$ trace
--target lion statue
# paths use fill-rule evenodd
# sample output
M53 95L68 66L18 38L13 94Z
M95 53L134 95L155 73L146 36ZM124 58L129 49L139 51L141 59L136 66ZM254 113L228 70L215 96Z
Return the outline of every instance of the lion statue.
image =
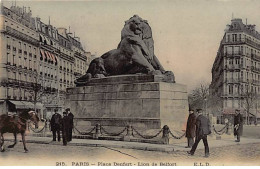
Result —
M163 67L157 58L154 54L154 41L153 41L151 28L146 20L144 20L138 16L135 15L126 21L121 33L121 40L117 48L107 52L100 57L92 60L86 73L86 74L76 80L75 82L78 86L87 82L92 78L100 78L108 76L130 74L134 74L139 73L155 75L163 75L172 76L174 82L174 74L170 71L165 71Z

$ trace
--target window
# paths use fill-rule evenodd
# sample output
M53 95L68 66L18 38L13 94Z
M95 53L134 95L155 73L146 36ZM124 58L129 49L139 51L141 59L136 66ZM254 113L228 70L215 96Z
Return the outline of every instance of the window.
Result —
M233 94L233 86L231 85L229 85L229 94Z

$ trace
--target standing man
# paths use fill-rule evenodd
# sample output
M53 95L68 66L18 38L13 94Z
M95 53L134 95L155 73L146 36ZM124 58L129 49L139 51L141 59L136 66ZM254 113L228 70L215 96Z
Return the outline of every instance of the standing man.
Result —
M211 128L209 119L202 115L202 109L197 109L198 116L196 120L196 137L194 145L192 147L191 151L186 152L191 155L195 155L194 154L199 143L202 138L204 144L205 150L205 157L209 157L209 148L207 139L207 135L211 134Z
M240 142L240 136L242 135L243 131L243 117L240 113L240 110L238 109L235 110L234 123L234 136L237 136L237 138L236 142Z
M57 111L57 109L55 109L54 112L55 112L52 117L50 122L51 128L51 130L53 134L53 141L56 141L56 132L58 136L58 141L60 141L60 137L61 123L62 118L61 116Z
M73 126L74 122L73 124L74 115L70 112L70 108L67 108L66 111L68 113L69 123L69 127L68 125L69 129L68 142L72 141L72 134Z
M63 112L62 125L62 130L63 144L65 146L67 145L69 133L69 118L67 112L65 112L67 111Z
M189 109L189 116L187 121L186 130L186 136L187 138L188 146L184 147L187 148L191 148L193 146L194 142L195 133L196 127L196 114L195 116L194 111L193 109Z

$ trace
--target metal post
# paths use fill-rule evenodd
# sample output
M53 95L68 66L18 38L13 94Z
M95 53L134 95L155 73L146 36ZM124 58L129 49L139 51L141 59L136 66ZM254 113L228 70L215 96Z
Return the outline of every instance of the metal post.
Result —
M132 137L133 139L133 129L131 125L128 125L127 128L127 133L124 137L123 140L126 141L130 141L131 139Z
M101 135L101 125L100 124L96 124L96 133L93 135L94 139L98 139Z
M167 125L164 125L163 129L162 142L164 144L169 144L169 131L170 133L169 128Z

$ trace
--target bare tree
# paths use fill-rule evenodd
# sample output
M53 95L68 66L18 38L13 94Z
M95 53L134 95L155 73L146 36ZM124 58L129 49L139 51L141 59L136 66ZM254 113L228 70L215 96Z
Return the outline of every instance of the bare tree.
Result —
M248 83L246 86L245 90L241 91L241 101L240 105L245 111L246 120L246 124L249 124L249 119L250 115L251 115L256 118L258 116L251 112L255 109L257 114L258 101L260 97L259 96L256 91L254 91L252 86Z
M189 106L195 109L198 108L204 108L207 113L207 106L208 108L207 102L209 98L209 86L210 85L201 83L200 85L193 90L192 91L188 96Z
M45 105L49 104L56 100L58 100L58 90L54 88L50 87L52 86L51 83L48 85L44 85L45 81L41 76L39 76L35 79L35 83L33 83L32 88L32 90L30 90L31 100L31 101L34 105L34 109L36 112L37 107L37 103L41 103Z

